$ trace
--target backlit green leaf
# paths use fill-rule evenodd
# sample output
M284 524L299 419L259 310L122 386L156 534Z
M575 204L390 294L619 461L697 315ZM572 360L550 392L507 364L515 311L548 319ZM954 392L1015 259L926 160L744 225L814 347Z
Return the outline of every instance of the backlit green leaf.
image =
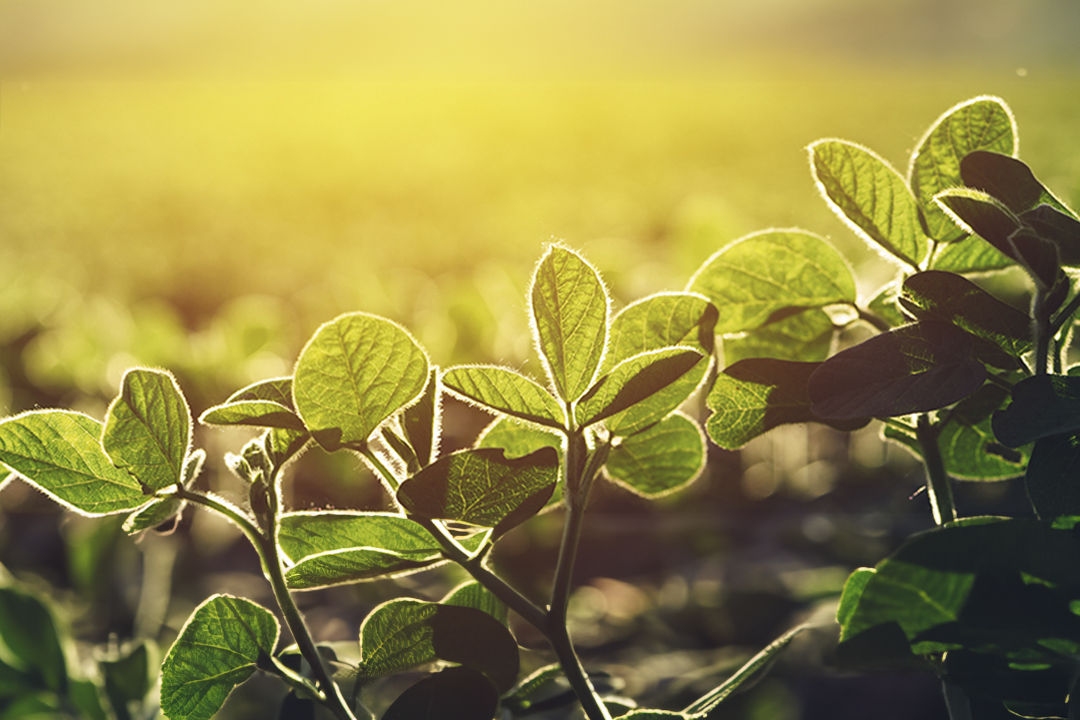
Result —
M214 595L196 608L170 649L161 668L161 711L171 720L208 720L215 715L234 687L247 680L255 671L260 656L268 656L274 651L279 629L277 620L271 612L248 600L227 595Z
M101 440L102 446L117 467L130 473L151 490L158 490L179 483L182 478L183 467L191 444L191 416L186 402L173 376L167 372L145 369L131 369L124 375L120 393L108 407Z
M885 321L890 327L897 327L911 321L906 317L901 310L898 301L902 286L897 282L891 282L876 293L866 306L869 311Z
M452 367L446 370L443 376L443 383L453 394L488 409L552 427L564 427L566 420L562 406L546 389L534 381L508 368L495 366L476 365Z
M292 398L292 377L281 377L257 382L234 393L222 404L209 408L199 418L200 422L207 424L242 425L283 428L301 431L305 429L303 423L296 414Z
M530 293L533 325L537 347L558 394L566 401L574 401L592 385L606 346L609 297L597 271L578 254L564 247L552 245L542 258L535 272Z
M1015 450L1004 447L995 438L991 428L991 415L1006 402L1008 394L1000 388L987 384L958 404L939 433L938 443L947 472L957 478L977 480L996 480L1016 477L1022 474L1032 449L1027 445Z
M467 581L453 589L440 601L442 604L473 608L485 612L505 625L507 621L508 611L507 606L482 585L475 581Z
M2 665L16 672L28 685L24 691L34 687L62 692L68 680L67 668L62 639L52 612L47 604L37 595L13 586L0 587L0 642Z
M427 518L456 520L495 529L495 534L499 535L536 513L544 506L553 491L558 478L558 453L552 448L543 448L521 458L508 458L496 447L460 451L444 456L403 483L397 492L398 500L410 513Z
M0 422L0 461L64 506L86 515L104 515L132 510L144 504L147 498L138 483L129 473L114 466L100 445L101 423L83 414L64 410L27 411Z
M440 604L410 599L395 599L379 605L368 614L360 628L361 660L359 670L362 677L377 677L411 669L438 659L459 663L484 674L501 692L510 688L517 677L519 662L517 644L504 625L486 612L474 608Z
M428 357L410 334L397 324L383 318L363 313L344 314L321 326L300 354L294 373L293 390L295 408L316 441L327 450L334 450L346 445L363 443L384 420L419 397L428 380Z
M670 348L642 353L620 363L597 381L581 399L574 410L579 426L588 425L629 410L626 414L613 418L606 426L613 434L626 435L643 429L660 420L684 401L697 385L681 384L675 387L676 394L665 392L679 380L697 368L698 380L706 363L703 355L696 350L688 348Z
M912 275L904 281L901 301L905 308L919 319L935 319L950 322L972 334L989 340L1013 356L1020 356L1031 349L1031 321L1028 315L1003 302L962 276L946 272L933 270Z
M1043 437L1036 442L1027 466L1025 480L1028 496L1037 516L1046 520L1065 515L1080 515L1080 484L1077 479L1080 468L1080 437L1075 433Z
M931 237L943 242L953 242L963 237L963 231L955 226L933 202L933 197L943 190L963 184L959 163L969 153L979 150L984 150L1015 155L1017 148L1015 120L1005 102L996 97L980 96L961 103L949 109L934 122L920 141L912 156L908 176L912 190L922 209L927 231ZM954 266L946 269L959 270Z
M815 308L811 308L782 317L737 337L724 337L723 342L723 356L726 364L731 365L746 358L771 358L810 362L825 360L831 348L835 329L832 321L825 311Z
M995 414L992 423L994 434L1007 447L1017 447L1041 438L1080 430L1080 377L1052 375L1039 375L1024 379L1013 387L1011 404Z
M867 148L842 140L819 140L809 146L811 165L818 188L836 213L861 237L911 266L918 266L925 258L929 245L920 225L917 204L903 177L889 164Z
M475 446L479 448L502 448L507 458L516 458L524 456L546 447L554 448L561 453L562 440L560 436L532 425L506 417L493 420L484 430L478 438Z
M186 501L173 497L164 497L150 502L137 510L125 519L122 528L125 533L132 534L155 527L178 515L186 505ZM197 449L189 455L185 464L182 485L186 488L190 487L201 471L206 457L205 450Z
M972 235L940 247L933 257L930 266L934 269L959 273L970 273L985 272L1004 269L1015 265L1015 261L981 238Z
M381 720L489 720L496 715L499 701L498 692L493 684L482 673L467 667L451 667L424 678L404 691L382 715Z
M718 315L717 309L702 296L692 293L659 293L639 300L625 307L613 318L610 329L609 347L601 371L606 372L622 361L644 352L678 345L698 349L706 356L711 355L715 345L714 331Z
M987 377L985 367L974 358L974 337L950 324L933 321L925 321L904 326L876 336L829 358L810 376L809 391L812 412L823 418L836 419L895 416L937 409L961 400L979 388Z
M856 298L855 282L847 261L827 241L816 235L798 229L762 231L737 240L711 256L691 279L688 289L700 293L710 300L721 311L716 327L717 333L731 333L754 329L766 323L775 312L788 308L815 308L838 303L854 303Z
M705 454L705 439L697 423L684 415L677 413L666 418L649 429L626 438L611 450L605 466L605 473L610 479L637 494L650 498L660 497L680 489L698 477L704 468Z
M706 430L715 443L724 449L737 449L756 437L781 424L812 422L829 422L812 412L808 386L809 378L822 364L762 358L739 361L718 374L707 398L707 405L713 413L706 422ZM842 429L854 429L868 423L869 416L828 423Z

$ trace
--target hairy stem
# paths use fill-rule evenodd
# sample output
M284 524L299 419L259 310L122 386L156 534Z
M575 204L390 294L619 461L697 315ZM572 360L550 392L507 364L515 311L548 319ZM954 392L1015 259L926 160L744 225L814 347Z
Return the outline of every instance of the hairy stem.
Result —
M1036 290L1032 311L1034 326L1033 330L1036 349L1035 366L1034 371L1036 375L1046 374L1048 370L1048 363L1050 346L1055 333L1049 312L1045 302L1047 292L1041 288Z
M945 469L938 442L939 428L932 425L927 414L921 414L916 429L916 438L919 443L927 473L926 489L930 500L933 519L937 526L957 519L950 480Z

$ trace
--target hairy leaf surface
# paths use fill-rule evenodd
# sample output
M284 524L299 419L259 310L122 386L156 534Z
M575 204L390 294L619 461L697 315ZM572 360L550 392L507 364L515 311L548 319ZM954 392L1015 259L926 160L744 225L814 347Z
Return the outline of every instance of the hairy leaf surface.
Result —
M847 261L826 240L799 229L762 231L737 240L711 256L691 279L688 288L705 296L721 311L715 328L718 333L730 333L751 330L765 324L773 314L786 308L811 308L840 303L854 303L856 298L855 282Z
M821 361L828 357L835 331L834 325L828 314L820 309L812 308L779 318L737 337L724 337L723 342L723 356L726 364L731 365L741 360L751 358L770 358L810 362Z
M487 613L503 624L507 624L508 611L507 606L477 581L468 581L452 589L440 602L447 605L473 608Z
M316 441L327 450L335 450L345 445L363 443L384 420L419 397L428 380L428 357L410 334L397 324L380 317L363 313L352 313L343 315L321 326L300 354L294 374L293 389L295 407Z
M677 413L666 418L649 429L626 438L611 451L605 466L605 473L609 478L635 493L648 498L660 497L680 489L698 477L704 467L706 449L704 436L696 422L684 415Z
M933 257L930 266L934 269L959 273L968 273L985 272L1004 269L1015 264L1014 260L978 236L970 235L941 247Z
M161 707L170 720L208 720L214 716L234 687L247 680L255 672L260 656L272 655L279 631L278 622L271 612L248 600L227 595L215 595L203 602L192 614L169 651L162 666Z
M191 417L187 403L173 376L167 372L145 369L131 369L124 375L120 393L109 405L101 438L103 449L117 467L130 473L151 490L158 490L181 482L184 465L191 443Z
M476 448L502 448L507 458L518 458L535 452L545 447L550 447L562 453L562 440L560 436L532 425L504 416L493 421L483 430L476 443Z
M562 406L543 386L513 370L504 367L481 365L451 367L443 374L443 383L453 394L491 410L552 427L564 427L566 420Z
M99 439L102 431L101 423L83 414L66 410L27 411L0 422L0 461L61 504L85 515L104 515L132 510L144 504L148 499L136 480L126 471L116 468L102 449Z
M984 150L1015 155L1017 148L1015 121L1007 105L1000 98L983 96L963 102L946 111L933 123L921 140L912 156L908 177L913 192L921 207L928 235L942 242L954 242L963 237L963 231L956 226L933 201L935 195L946 189L962 185L960 163L965 156L975 151Z
M909 265L918 267L927 254L929 243L921 228L917 203L902 176L881 157L864 147L842 140L819 140L809 146L812 168L817 186L832 208L861 237Z
M601 369L604 373L619 363L643 352L675 346L693 347L708 357L712 352L715 344L714 335L719 312L705 297L692 293L659 293L639 300L625 307L613 318L610 329L609 348Z
M199 418L200 422L207 424L238 425L246 425L264 427L273 427L303 431L305 426L296 413L292 397L292 377L281 377L256 382L234 393L222 404L209 408Z
M597 271L578 254L566 248L552 245L542 258L535 272L530 293L532 317L537 347L560 398L568 401L574 401L592 385L606 347L609 297Z
M165 497L151 501L128 516L124 521L122 527L125 533L132 534L155 527L180 514L186 505L186 501L173 497ZM188 489L201 472L206 456L205 450L197 449L190 453L185 464L184 472L181 484Z

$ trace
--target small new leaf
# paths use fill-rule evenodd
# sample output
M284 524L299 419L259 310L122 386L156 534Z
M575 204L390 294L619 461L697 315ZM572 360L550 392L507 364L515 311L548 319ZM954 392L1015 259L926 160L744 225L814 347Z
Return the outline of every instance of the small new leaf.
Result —
M294 404L305 425L319 444L328 450L364 443L383 421L419 397L428 381L428 357L410 334L397 324L380 317L363 313L344 314L321 326L302 351L296 365L293 383Z
M208 720L214 716L234 687L245 681L255 672L260 655L272 655L279 631L277 620L271 612L248 600L227 595L214 595L193 611L162 664L161 711L171 720Z
M706 296L721 312L715 328L719 334L751 330L764 324L778 311L788 308L817 308L833 304L854 304L856 297L856 288L851 269L844 258L823 238L800 229L762 231L737 240L711 256L691 279L688 289Z
M129 473L114 466L100 445L102 423L80 413L64 410L27 411L0 422L0 461L27 481L63 505L84 515L97 516L133 510L146 502L147 498L138 482Z
M534 274L530 295L533 326L537 347L560 398L568 402L576 400L593 382L607 344L607 323L610 300L597 271L578 254L564 247L552 245L541 259Z
M117 467L130 473L141 483L151 490L159 490L181 482L184 464L191 444L191 418L187 403L172 375L162 371L138 368L130 370L124 375L120 393L109 406L101 438L101 442L105 452Z
M811 165L818 188L834 211L861 237L883 249L908 265L917 268L926 256L929 244L920 226L917 202L901 176L892 166L867 148L842 140L819 140L809 146Z
M545 388L534 381L508 368L485 365L451 367L443 374L443 383L453 394L467 401L479 404L487 409L551 427L560 428L566 425L565 412L560 404Z

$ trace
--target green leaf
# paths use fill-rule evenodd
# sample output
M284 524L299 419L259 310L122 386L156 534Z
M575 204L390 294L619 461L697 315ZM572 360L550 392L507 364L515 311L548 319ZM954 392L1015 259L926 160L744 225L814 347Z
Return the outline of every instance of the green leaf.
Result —
M358 669L362 677L378 677L417 667L438 659L458 663L482 673L502 692L512 687L518 673L519 661L516 641L503 624L484 611L472 608L407 599L394 599L374 608L365 619L360 629L361 661Z
M12 586L0 587L0 660L4 666L20 673L31 684L22 690L34 688L62 691L68 682L67 666L63 646L65 642L50 608L43 599L28 591Z
M443 383L451 393L466 401L475 403L486 409L514 416L521 419L557 428L563 427L566 422L565 412L559 402L543 386L509 368L485 365L451 367L443 375Z
M781 317L742 335L723 338L723 357L728 366L747 358L771 358L795 361L815 362L824 360L828 356L833 340L835 328L829 315L821 309L813 308Z
M0 461L64 506L88 516L100 516L132 510L144 504L147 498L139 484L129 473L115 467L103 450L99 441L102 430L101 423L83 414L64 410L27 411L0 422Z
M692 716L684 713L669 711L650 709L636 708L628 713L617 716L620 720L691 720Z
M611 480L635 493L648 498L660 497L680 489L698 477L704 468L706 449L704 435L696 422L684 415L677 413L668 417L647 430L624 439L612 449L605 465L605 473Z
M911 266L918 267L927 254L929 244L920 226L918 206L903 177L882 158L865 147L842 140L819 140L809 146L811 165L818 188L833 210L861 237L872 244L876 244L892 255Z
M279 631L278 621L270 611L246 599L220 594L209 598L195 609L167 654L161 669L161 710L171 720L208 720L215 715L235 686L244 682L255 672L259 657L272 655Z
M978 235L1003 254L1017 261L1021 260L1018 251L1008 238L1022 227L1022 222L1005 205L986 193L965 188L956 188L943 191L935 196L935 200L964 231Z
M379 513L338 511L334 512L317 511L288 513L282 516L278 540L286 555L296 563L285 572L289 587L299 590L391 577L431 566L444 560L438 541L419 524L402 516ZM487 540L488 533L477 533L460 539L466 550L475 551Z
M895 416L938 409L962 399L977 390L987 378L985 367L973 357L973 336L950 324L933 321L921 321L875 336L828 359L809 378L809 392L812 412L824 419L841 419Z
M162 489L181 482L184 464L191 444L191 418L187 403L172 375L161 370L131 369L124 375L120 393L108 407L101 442L105 452L117 467L130 473L141 483L152 490Z
M302 351L296 365L293 383L294 404L305 425L319 444L328 450L364 443L382 422L420 396L428 380L428 357L411 335L399 325L383 318L363 313L344 314L321 326Z
M490 720L496 715L499 699L497 690L483 674L466 667L451 667L423 679L407 689L392 703L382 716L380 720Z
M1070 213L1069 209L1038 181L1029 167L1022 161L1009 155L985 151L975 151L965 156L960 162L960 172L965 185L992 195L1017 215L1043 204L1065 213Z
M867 309L883 320L893 328L910 322L909 318L904 315L899 306L899 296L901 292L901 284L896 282L890 282L875 294L868 304Z
M1023 472L1032 448L1026 445L1018 450L1009 450L998 443L991 429L991 415L1006 402L1008 395L1003 389L987 384L956 405L944 427L939 432L938 443L947 472L953 477L976 480L994 480L1018 477Z
M960 275L934 270L913 274L904 281L901 304L918 319L935 319L953 323L967 332L990 341L1011 355L1019 357L1031 349L1031 321L1028 315L999 300L989 293Z
M281 377L257 382L234 393L222 404L209 408L199 417L199 421L205 424L236 425L283 428L301 431L305 430L305 426L296 413L292 398L292 377Z
M438 443L441 425L441 406L439 400L441 396L441 384L437 368L432 368L420 400L406 408L403 414L402 423L407 439L414 451L421 467L429 465L434 458Z
M519 458L547 447L555 448L561 455L562 441L560 436L532 425L506 417L493 420L482 432L474 446L478 448L502 448L507 458Z
M127 708L129 702L142 702L148 692L155 683L157 678L156 668L151 668L150 653L147 641L141 641L111 658L98 661L103 677L103 687L111 705L115 708ZM126 713L121 717L127 717Z
M660 293L645 297L625 307L613 318L609 332L609 346L600 371L607 372L619 363L643 352L675 346L692 347L707 356L712 354L715 343L715 327L719 312L707 299L697 294L684 292L680 293Z
M534 514L544 506L553 491L558 478L558 454L553 448L543 448L521 458L507 458L500 448L483 448L460 451L444 456L403 483L398 490L397 498L410 513L426 518L457 520L485 527L493 527L496 537Z
M468 581L452 589L440 602L445 605L449 605L473 608L487 613L503 624L507 624L508 612L507 606L477 581Z
M817 308L837 303L852 304L856 298L855 282L848 262L822 237L800 230L765 230L740 238L711 256L690 280L688 289L703 295L722 310L715 329L719 334L751 330L765 324L775 312L789 308Z
M1014 260L978 236L969 236L943 246L934 256L930 264L931 268L959 273L968 273L985 272L1004 269L1015 265Z
M1026 224L1040 237L1046 240L1057 248L1061 264L1070 267L1080 266L1080 222L1073 217L1048 205L1043 204L1021 214L1019 219Z
M1080 431L1080 377L1053 375L1039 375L1024 379L1013 387L1011 404L994 415L992 425L995 436L1007 447L1017 447L1047 436Z
M836 422L826 420L812 411L808 387L809 378L822 364L762 358L741 360L718 374L706 401L709 409L713 411L706 424L706 430L715 443L724 449L737 449L756 437L781 424L811 422L825 422L841 429L854 429L868 423L869 416Z
M957 228L933 201L934 196L943 190L962 185L960 162L969 153L979 150L1015 154L1017 149L1015 121L1007 105L998 97L980 96L961 103L949 109L934 122L920 141L912 156L908 176L912 190L922 209L926 229L929 235L941 242L953 242L962 238L964 232ZM958 269L953 267L940 269Z
M862 594L876 570L864 567L854 570L845 583L837 609L836 617L837 621L842 627L848 625L857 607Z
M155 527L163 523L182 512L187 502L174 497L165 497L153 500L129 515L124 521L122 527L125 533L132 534ZM181 484L188 489L201 472L206 456L205 450L197 449L190 454L187 459Z
M574 401L592 385L607 343L607 323L610 300L597 271L578 254L566 248L552 245L539 262L534 275L530 292L533 327L537 346L545 367L560 397L566 401Z
M660 350L644 352L620 363L598 380L580 400L574 410L579 426L586 426L627 411L629 412L613 419L606 424L609 431L617 435L628 435L654 424L680 405L694 390L706 364L702 353L690 348L669 348ZM680 384L675 387L676 393L666 392L679 380L696 369L699 376L694 384Z
M1027 468L1025 481L1029 499L1037 517L1048 520L1065 515L1080 515L1080 485L1077 481L1077 472L1080 468L1080 437L1075 433L1040 438L1035 444Z

